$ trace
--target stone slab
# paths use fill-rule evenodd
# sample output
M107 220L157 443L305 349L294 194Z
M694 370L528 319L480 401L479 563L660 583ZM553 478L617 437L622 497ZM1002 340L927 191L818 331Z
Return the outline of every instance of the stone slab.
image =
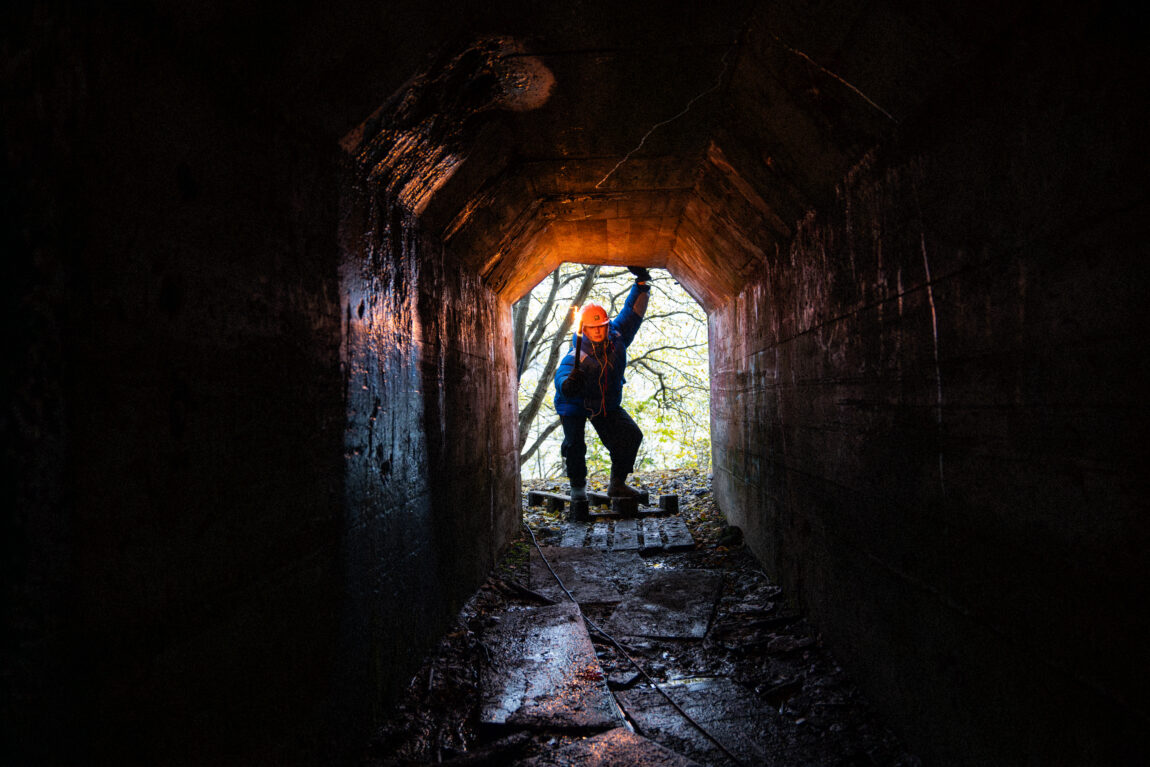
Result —
M627 729L621 727L564 746L550 753L540 755L515 763L521 767L700 767L698 763Z
M506 725L582 731L606 730L623 725L621 712L608 688L577 605L567 603L506 612L499 615L494 626L485 632L484 642L490 652L480 676L480 723L487 725Z
M600 506L611 506L611 498L605 493L593 491L588 491L589 500L593 505ZM649 491L645 490L639 490L637 497L638 503L645 506L650 504L650 500Z
M793 739L781 737L784 730L793 730L794 726L736 682L725 677L660 684L678 705L717 739L744 764L782 767L789 764L787 743ZM637 687L615 693L627 714L641 731L671 748L707 764L731 764L722 750L678 713L657 689L649 687Z
M642 533L643 539L641 547L641 551L651 551L663 549L663 543L660 530L659 519L655 518L646 518L642 520Z
M614 531L612 545L613 551L637 551L639 547L637 520L633 519L624 519L616 522L614 526Z
M675 571L653 571L639 584L634 587L617 607L608 622L608 631L622 635L682 639L701 639L705 635L721 590L722 574L704 570L679 570Z
M573 521L564 524L561 541L561 547L582 547L585 543L588 533L589 526L586 522Z
M583 547L542 547L538 550L531 548L529 570L529 585L531 589L558 602L569 600L542 558L544 557L578 603L585 604L611 604L621 602L622 596L611 580L612 569L603 554L595 549Z
M662 528L666 541L666 550L673 551L695 548L695 542L682 517L678 516L664 518Z
M610 551L603 555L612 582L625 593L644 582L650 569L637 551Z
M610 523L606 521L600 521L593 524L589 546L604 551L608 550L608 536L610 527Z

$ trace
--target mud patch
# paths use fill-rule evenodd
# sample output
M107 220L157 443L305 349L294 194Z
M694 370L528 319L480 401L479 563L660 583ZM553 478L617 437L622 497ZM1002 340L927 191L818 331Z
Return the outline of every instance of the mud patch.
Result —
M678 639L702 639L705 635L722 587L722 577L720 573L703 570L684 571L653 571L621 602L609 620L608 630L620 635Z

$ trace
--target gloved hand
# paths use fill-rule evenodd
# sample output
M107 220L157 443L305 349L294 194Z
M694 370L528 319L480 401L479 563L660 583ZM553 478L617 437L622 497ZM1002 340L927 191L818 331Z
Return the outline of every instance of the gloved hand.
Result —
M628 269L636 276L636 280L642 282L649 282L651 278L649 271L645 267L633 266L629 266Z
M561 389L564 396L572 397L582 392L584 384L584 374L579 368L573 368L566 379L562 382Z

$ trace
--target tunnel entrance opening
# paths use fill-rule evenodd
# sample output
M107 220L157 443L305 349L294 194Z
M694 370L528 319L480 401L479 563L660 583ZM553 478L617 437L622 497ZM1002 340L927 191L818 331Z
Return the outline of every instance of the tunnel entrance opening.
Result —
M709 474L711 462L707 317L703 309L668 272L656 269L652 274L650 301L642 324L628 348L622 406L641 428L644 436L635 461L635 472L685 468ZM521 475L532 480L566 480L566 474L561 449L563 434L554 404L556 370L572 348L576 309L592 301L601 304L613 318L622 311L635 277L625 268L569 262L562 264L513 306L514 341L519 382L518 401ZM610 471L610 457L600 441L588 433L587 458L589 481L605 483Z

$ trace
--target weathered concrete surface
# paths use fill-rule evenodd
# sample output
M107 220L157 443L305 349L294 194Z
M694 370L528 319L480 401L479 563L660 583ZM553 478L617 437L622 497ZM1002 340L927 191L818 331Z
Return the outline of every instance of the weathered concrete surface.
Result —
M682 517L678 516L670 516L659 521L662 531L666 538L666 549L672 551L691 549L695 546L695 542Z
M644 636L668 638L701 638L705 635L723 584L721 574L701 570L681 571L650 570L643 582L633 587L612 614L607 626L608 632L631 636Z
M574 521L569 521L564 524L560 547L567 548L578 547L582 547L588 538L590 525L586 522Z
M622 715L607 685L577 605L568 602L557 605L507 612L496 617L496 623L484 636L490 652L489 664L482 670L480 683L482 699L479 720L482 724L528 726L551 729L580 730L601 730L622 726Z
M564 522L562 541L562 547L577 547L587 545L605 553L641 551L648 553L661 550L680 551L695 548L695 540L683 519L677 516L661 517L649 516L645 518L622 518L611 521L603 519L589 526L581 522Z
M593 524L588 545L605 553L609 548L608 540L610 531L610 523L607 521L600 521Z
M517 762L522 767L698 767L698 763L627 729L621 727L568 745L548 754Z
M1053 11L1038 15L1007 49L983 56L939 103L915 122L910 144L870 155L843 178L835 199L802 221L790 246L771 253L737 298L711 314L712 406L716 500L769 569L811 612L815 624L923 757L947 764L1128 764L1150 751L1150 660L1145 609L1150 533L1140 467L1146 433L1145 271L1146 195L1122 165L1145 152L1131 117L1095 118L1129 99L1124 71L1131 50L1096 27L1072 29Z
M507 332L508 308L472 276L444 258L440 244L420 234L417 222L376 184L353 176L367 170L356 167L345 187L340 236L344 251L340 270L343 341L341 367L346 387L347 424L344 436L345 512L342 551L346 558L348 595L344 601L345 643L339 651L362 696L403 684L428 643L438 636L487 573L516 528L517 439L513 406L508 397L515 383ZM343 705L363 712L369 701L348 698ZM388 656L387 665L368 660Z
M16 764L315 764L356 752L380 703L393 695L478 582L515 525L517 467L506 305L419 234L411 217L385 204L357 208L350 198L375 201L363 186L352 193L337 140L411 75L408 42L381 45L374 11L303 2L290 13L257 3L242 10L145 2L127 10L66 2L6 5L3 15L3 295L13 346L5 345L3 448L9 473L0 525L0 762ZM388 28L405 12L390 8Z
M643 551L651 551L661 549L664 544L661 532L661 527L658 520L653 518L641 519L642 524L641 528L643 542L641 547Z
M683 710L744 764L783 767L789 763L779 733L780 729L794 729L791 725L734 681L722 677L664 683L659 685ZM680 714L657 689L649 687L639 687L615 693L627 715L643 733L704 763L728 765L733 763L715 743Z
M539 547L530 549L530 585L533 590L560 603L568 599L563 587L581 604L612 604L622 600L622 595L610 580L610 570L606 553L590 548ZM556 575L562 580L563 588L556 581Z
M615 551L637 551L639 548L638 528L636 519L620 519L615 522L613 526L612 537L612 549Z

